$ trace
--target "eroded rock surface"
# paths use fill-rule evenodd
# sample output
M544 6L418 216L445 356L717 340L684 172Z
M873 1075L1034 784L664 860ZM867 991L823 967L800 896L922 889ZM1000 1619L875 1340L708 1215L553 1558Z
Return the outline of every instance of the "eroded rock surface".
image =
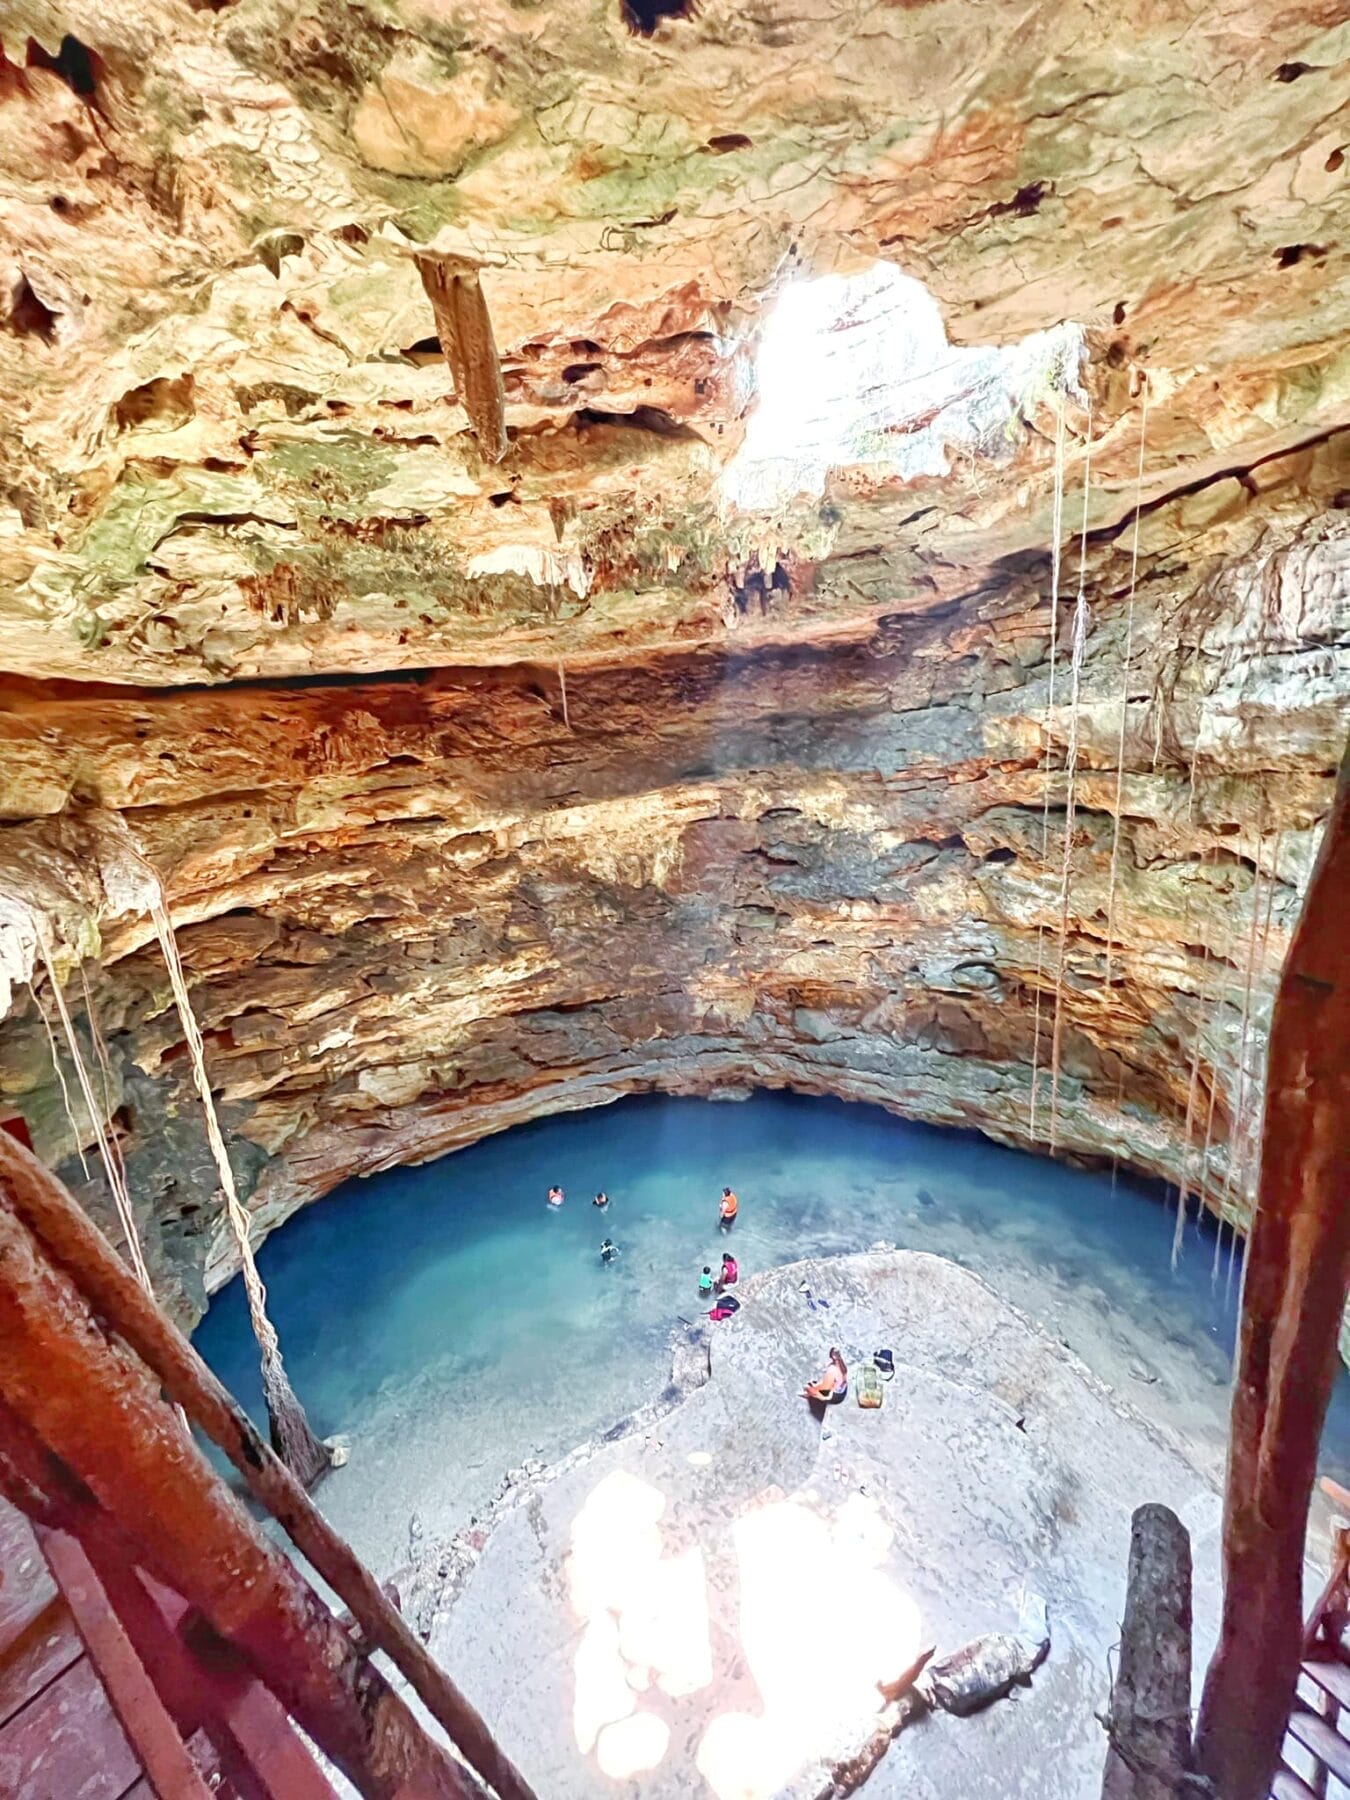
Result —
M1103 1736L1093 1715L1109 1693L1109 1653L1117 1640L1132 1508L1160 1498L1181 1516L1194 1540L1197 1621L1211 1617L1217 1579L1218 1493L1174 1447L975 1277L934 1256L897 1252L800 1264L753 1280L736 1319L713 1328L711 1378L669 1413L620 1441L597 1445L516 1492L432 1629L432 1651L456 1673L520 1767L543 1792L580 1799L622 1768L644 1796L711 1794L730 1800L779 1793L815 1800L832 1762L863 1742L880 1708L874 1682L895 1678L924 1643L951 1650L983 1632L1015 1630L1024 1588L1048 1602L1052 1652L1025 1692L967 1720L937 1714L905 1729L870 1779L867 1793L997 1800L1026 1792L1080 1800L1099 1792ZM798 1395L834 1340L850 1359L893 1345L897 1369L879 1412L858 1409L852 1395L817 1424ZM831 1299L827 1326L797 1291L802 1278Z
M630 4L286 0L112 2L91 19L55 0L17 0L0 52L0 739L0 966L19 994L0 1036L0 1097L106 1219L72 1151L93 1136L72 1080L73 1128L25 981L38 975L37 917L82 1022L87 984L107 1051L94 1088L120 1139L157 1280L186 1317L233 1266L123 820L164 874L245 1187L262 1230L348 1174L429 1155L529 1116L644 1088L733 1093L756 1081L841 1094L1178 1179L1239 1225L1251 1201L1265 1018L1346 730L1350 625L1346 26L1339 0L1122 9L918 5L651 13ZM787 282L884 260L929 284L954 346L1081 326L1083 364L1007 395L1001 424L898 474L932 417L891 398L871 457L758 512L729 500L767 313ZM508 449L489 460L451 383L415 253L477 270L500 356ZM1068 666L1077 587L1085 599L1081 686Z
M850 1096L1023 1143L1109 1158L1189 1184L1240 1220L1252 1192L1264 1027L1277 968L1328 799L1342 713L1347 544L1343 513L1303 522L1309 496L1345 479L1344 438L1267 471L1261 495L1203 490L1144 520L1121 768L1121 586L1129 584L1130 537L1103 537L1092 556L1093 621L1077 713L1048 694L1048 608L1036 562L943 615L891 619L860 644L734 657L723 651L572 675L565 690L548 668L305 689L101 698L15 690L1 719L10 813L46 815L5 831L6 889L34 897L66 943L102 957L90 980L134 1191L193 1305L230 1267L162 967L124 851L124 820L166 878L239 1165L264 1227L349 1174L425 1157L536 1114L653 1087L706 1094L761 1083ZM69 1157L70 1132L39 1013L23 995L2 1041L4 1087L46 1156ZM1080 760L1065 888L1064 740L1072 728ZM1171 545L1184 517L1193 519L1184 573ZM1052 1102L1056 1004L1060 1019L1060 1095ZM21 909L6 941L20 956Z

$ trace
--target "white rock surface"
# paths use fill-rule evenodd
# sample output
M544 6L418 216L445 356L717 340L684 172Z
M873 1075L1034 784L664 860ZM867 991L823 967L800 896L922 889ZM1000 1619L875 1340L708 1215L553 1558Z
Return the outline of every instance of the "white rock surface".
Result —
M621 1791L647 1797L818 1795L832 1760L856 1747L876 1719L875 1680L895 1677L927 1642L947 1651L984 1632L1015 1629L1024 1586L1048 1601L1053 1648L1029 1689L966 1721L935 1714L908 1727L867 1784L868 1796L984 1800L1023 1794L1087 1800L1098 1792L1105 1740L1093 1715L1104 1706L1123 1595L1132 1508L1149 1499L1172 1505L1194 1542L1199 1667L1207 1651L1204 1622L1215 1615L1219 1496L1186 1455L973 1275L929 1254L880 1252L783 1268L749 1283L739 1317L713 1329L711 1377L667 1414L627 1437L578 1454L537 1484L518 1490L432 1633L432 1651L455 1673L540 1793L564 1800ZM852 1394L818 1423L798 1395L835 1342L849 1359L892 1346L897 1367L880 1412L859 1409ZM830 1308L810 1311L797 1285L805 1277Z

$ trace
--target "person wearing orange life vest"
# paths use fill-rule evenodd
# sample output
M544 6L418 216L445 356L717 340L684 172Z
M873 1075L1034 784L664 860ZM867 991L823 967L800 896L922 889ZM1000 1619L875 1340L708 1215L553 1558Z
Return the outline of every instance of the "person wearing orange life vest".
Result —
M739 1200L730 1187L724 1187L720 1203L719 1218L719 1228L723 1231L729 1231L737 1220Z

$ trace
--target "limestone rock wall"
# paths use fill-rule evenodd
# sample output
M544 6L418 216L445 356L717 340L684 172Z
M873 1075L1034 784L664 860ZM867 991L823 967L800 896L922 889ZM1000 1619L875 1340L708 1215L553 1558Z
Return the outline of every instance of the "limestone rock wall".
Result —
M757 1083L842 1095L1044 1149L1053 1126L1049 1076L1062 917L1066 921L1057 1147L1188 1183L1235 1221L1245 1217L1254 1173L1261 1056L1273 984L1332 789L1350 652L1350 515L1332 504L1350 482L1350 435L1168 503L1143 519L1129 668L1123 663L1132 533L1095 537L1086 566L1090 625L1076 720L1062 658L1074 605L1062 599L1055 706L1049 707L1047 568L1034 558L958 604L893 616L855 643L737 656L706 651L567 676L543 666L280 690L267 684L182 694L10 690L0 720L10 824L0 835L0 890L41 904L72 967L78 950L113 1076L110 1105L157 1259L190 1313L231 1268L163 969L109 823L119 813L165 877L245 1185L264 1228L349 1175L426 1157L534 1115L646 1089L733 1094ZM81 1183L43 1026L22 987L0 1038L0 1084L44 1154ZM1072 728L1079 759L1065 898L1066 746ZM9 967L23 959L22 906L0 922Z
M102 1207L53 1069L41 935L90 1045L97 1101L119 1135L159 1281L188 1316L229 1269L210 1170L126 829L164 873L244 1184L263 1226L352 1173L440 1150L539 1111L653 1086L712 1093L787 1082L1187 1181L1239 1223L1250 1200L1265 1018L1347 727L1350 451L1350 186L1344 0L979 5L970 0L783 6L677 0L291 0L12 0L0 29L0 819L0 1105ZM948 441L938 413L892 397L877 452L757 511L730 502L727 472L745 435L766 319L791 282L880 260L928 284L951 349L1068 328L1085 352L1059 383L1024 383L977 441ZM443 258L478 281L497 349L506 447L479 438L443 356L417 258ZM1088 618L1078 706L1068 656L1080 583ZM1059 603L1049 554L1062 498ZM881 323L903 340L909 301Z

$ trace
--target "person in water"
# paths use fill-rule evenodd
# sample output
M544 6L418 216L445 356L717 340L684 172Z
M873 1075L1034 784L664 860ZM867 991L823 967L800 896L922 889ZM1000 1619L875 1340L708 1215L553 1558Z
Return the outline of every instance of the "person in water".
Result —
M711 1267L705 1265L698 1281L698 1290L701 1296L713 1293L714 1283Z
M730 1187L724 1187L720 1203L719 1226L722 1231L729 1231L734 1224L737 1217L739 1203L738 1198Z
M719 1292L723 1292L736 1284L738 1277L738 1265L736 1259L728 1253L724 1253L722 1257L722 1266L716 1285Z
M840 1402L846 1397L848 1389L848 1369L837 1347L831 1347L829 1351L829 1361L823 1375L816 1381L808 1384L803 1390L803 1397L820 1405L828 1405Z
M600 1208L607 1208L609 1204L609 1195L603 1190L596 1194L593 1200L593 1206Z
M602 1242L600 1249L600 1255L602 1262L609 1264L619 1253L618 1248L610 1239L606 1238Z
M547 1202L550 1207L557 1208L562 1206L564 1202L564 1193L561 1186L554 1185L548 1189Z

